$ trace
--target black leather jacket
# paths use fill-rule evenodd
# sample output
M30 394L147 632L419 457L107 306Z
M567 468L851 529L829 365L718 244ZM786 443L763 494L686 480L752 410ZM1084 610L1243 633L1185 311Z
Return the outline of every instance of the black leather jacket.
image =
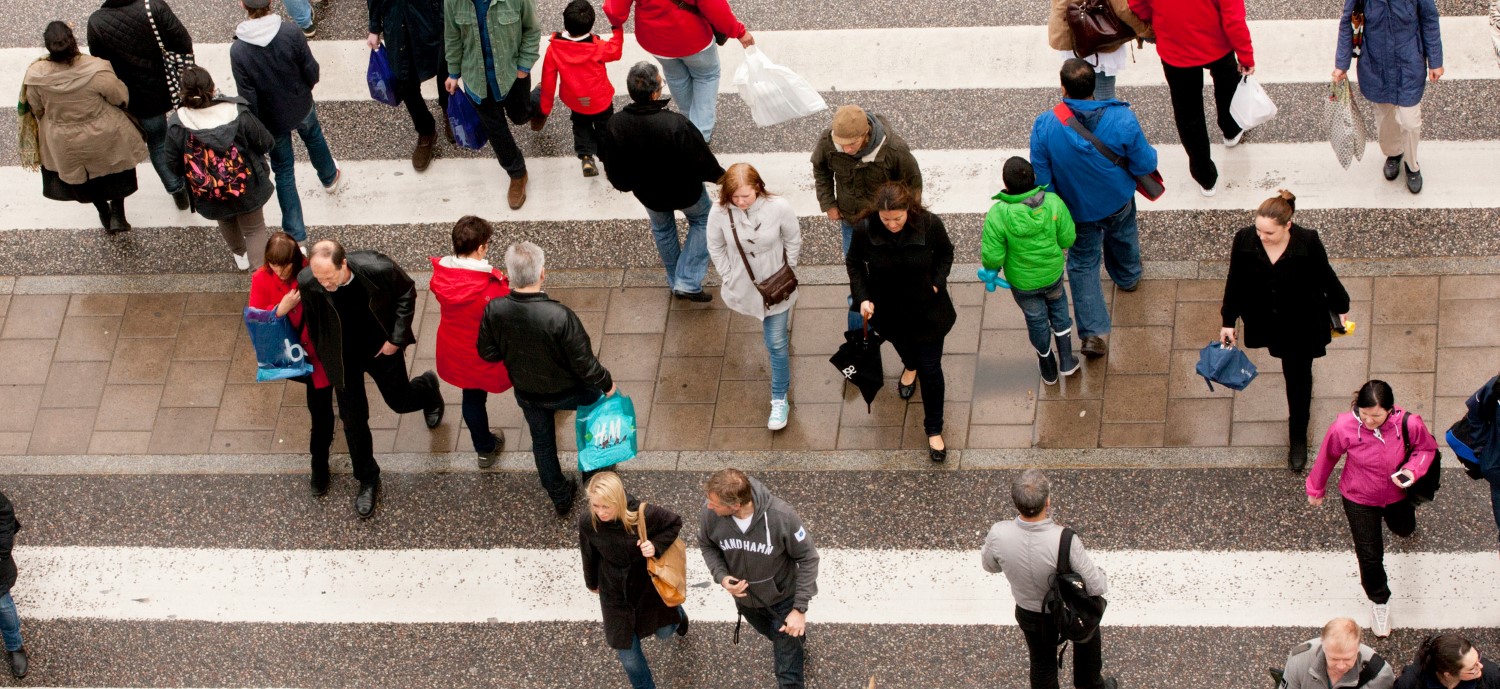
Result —
M369 308L385 334L385 341L403 347L416 343L416 335L412 329L416 297L415 283L391 258L377 251L363 250L346 253L346 264L369 295ZM314 277L310 267L304 267L297 277L304 310L305 328L332 384L338 388L344 385L341 328L331 295Z
M559 397L582 388L606 392L614 385L611 376L593 354L590 339L580 320L569 308L547 296L544 292L527 293L512 291L508 296L489 301L480 325L477 353L486 361L504 362L517 393L535 399Z
M4 494L0 492L0 596L9 593L17 578L17 568L12 557L15 533L20 530L21 524L15 517L14 507L11 502Z

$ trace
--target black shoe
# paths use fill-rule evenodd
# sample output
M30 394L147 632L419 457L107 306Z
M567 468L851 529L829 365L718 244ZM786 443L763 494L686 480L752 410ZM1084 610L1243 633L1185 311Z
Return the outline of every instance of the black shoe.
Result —
M586 177L593 177L598 176L599 172L594 156L590 155L581 156L582 175Z
M1406 185L1409 191L1413 194L1418 194L1422 191L1423 183L1422 175L1420 171L1412 171L1409 166L1404 166L1406 174Z
M491 468L495 464L504 448L505 440L503 430L498 431L491 429L492 435L495 440L495 446L492 451L485 453L478 453L477 458L477 467L483 469Z
M1400 172L1400 164L1403 156L1399 156L1387 157L1383 169L1383 173L1386 180L1391 181L1395 180L1398 176Z
M426 371L419 379L428 380L433 393L439 397L436 406L426 409L424 413L424 418L426 425L429 429L433 429L441 424L445 410L445 405L441 397L440 383L436 374L432 371Z
M677 626L675 632L677 636L685 636L688 634L690 621L685 609L679 606L680 621Z
M674 290L671 292L676 299L684 299L692 302L701 303L706 303L712 301L712 295L702 291L694 292L685 292Z
M29 663L29 657L24 647L17 650L9 652L8 657L12 675L18 679L26 677L28 673Z
M1131 293L1137 291L1139 287L1139 280L1137 282L1127 287L1122 285L1115 285L1119 290L1124 292Z
M1080 351L1086 358L1095 359L1106 355L1108 351L1107 343L1100 337L1094 335L1084 338Z
M905 400L909 400L915 393L917 385L917 379L914 377L911 384L905 384L901 383L899 377L897 388L900 399Z
M109 202L110 212L107 232L111 235L130 231L131 227L127 221L123 206L123 199Z
M1038 361L1042 382L1047 385L1056 385L1059 379L1060 371L1057 358L1053 353L1050 352L1045 356L1038 354Z
M1118 685L1117 680L1113 677L1106 677L1102 679L1101 685L1101 689L1117 689Z
M357 515L362 519L370 518L375 511L380 482L377 480L372 482L362 483L354 501L354 505Z
M172 194L176 207L180 210L188 210L190 206L189 192L185 184L182 188Z
M1305 469L1307 458L1307 448L1305 444L1294 444L1289 447L1287 460L1289 469L1295 473L1300 473Z
M929 460L935 463L941 463L945 462L947 455L947 449L936 449L929 447Z
M330 477L327 472L312 472L309 482L310 494L314 497L321 497L327 494L330 484Z
M558 517L563 518L567 517L573 509L579 485L577 481L572 481L570 485L568 497L565 501L555 503L554 508Z

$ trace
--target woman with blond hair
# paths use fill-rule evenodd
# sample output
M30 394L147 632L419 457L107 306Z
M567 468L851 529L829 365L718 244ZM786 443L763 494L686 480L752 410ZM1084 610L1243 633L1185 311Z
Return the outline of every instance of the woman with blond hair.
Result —
M651 635L663 640L674 632L683 637L688 632L688 617L681 607L668 607L657 592L646 567L646 559L665 552L676 540L682 526L681 516L654 504L648 504L642 511L640 502L628 495L618 474L610 470L592 476L586 487L590 510L579 518L579 539L586 587L599 596L606 641L616 651L633 689L655 689L655 684L640 643L642 638ZM649 540L641 540L638 535L642 519Z
M778 303L767 303L757 286L784 268L795 269L798 263L802 239L797 214L786 199L768 192L757 170L749 164L739 163L729 167L719 181L721 190L718 201L710 211L707 228L707 247L714 266L722 280L721 297L730 309L762 321L764 341L770 357L771 381L771 410L767 425L770 430L780 430L788 424L790 373L788 323L798 294L795 290Z

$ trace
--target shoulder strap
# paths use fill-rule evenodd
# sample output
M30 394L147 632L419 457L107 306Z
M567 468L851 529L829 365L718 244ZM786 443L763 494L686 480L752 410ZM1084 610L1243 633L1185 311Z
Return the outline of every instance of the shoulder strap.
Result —
M1403 444L1405 452L1401 464L1397 466L1397 471L1404 467L1410 460L1414 449L1409 436L1410 428L1409 421L1410 411L1403 411L1401 429Z
M1073 530L1068 527L1064 527L1060 540L1059 547L1059 552L1057 562L1057 573L1061 575L1072 574L1070 553L1071 549L1071 544L1075 534Z
M690 4L682 0L672 0L677 7L685 11L692 13L696 15L703 16L700 10L696 6L695 4Z
M756 284L756 279L752 269L741 244L737 232L737 227L733 215L733 207L727 207L726 212L729 218L733 237L736 248L741 258L751 282Z
M1078 120L1073 110L1065 103L1060 102L1052 111L1055 117L1063 124L1069 127L1096 148L1110 162L1128 170L1128 160L1111 150L1091 131Z
M1357 683L1354 689L1360 689L1375 679L1384 668L1386 663L1378 653L1374 653L1359 674Z
M152 32L156 42L159 48L164 55L168 52L165 46L157 27L151 7L150 0L143 0L144 8L151 26Z
M648 540L646 521L646 507L647 503L641 501L638 506L637 532L640 540L644 541Z

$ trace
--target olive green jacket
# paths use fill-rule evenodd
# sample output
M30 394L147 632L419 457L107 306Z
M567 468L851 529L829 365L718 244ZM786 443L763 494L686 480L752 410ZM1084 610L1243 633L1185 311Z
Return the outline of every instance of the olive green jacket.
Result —
M539 57L540 30L537 18L535 0L489 0L486 22L496 74L497 87L507 92L515 81L517 70L530 70ZM443 0L444 33L445 53L449 72L461 77L467 90L480 100L492 96L496 100L504 99L506 93L489 94L485 73L483 52L480 45L480 32L473 0Z

